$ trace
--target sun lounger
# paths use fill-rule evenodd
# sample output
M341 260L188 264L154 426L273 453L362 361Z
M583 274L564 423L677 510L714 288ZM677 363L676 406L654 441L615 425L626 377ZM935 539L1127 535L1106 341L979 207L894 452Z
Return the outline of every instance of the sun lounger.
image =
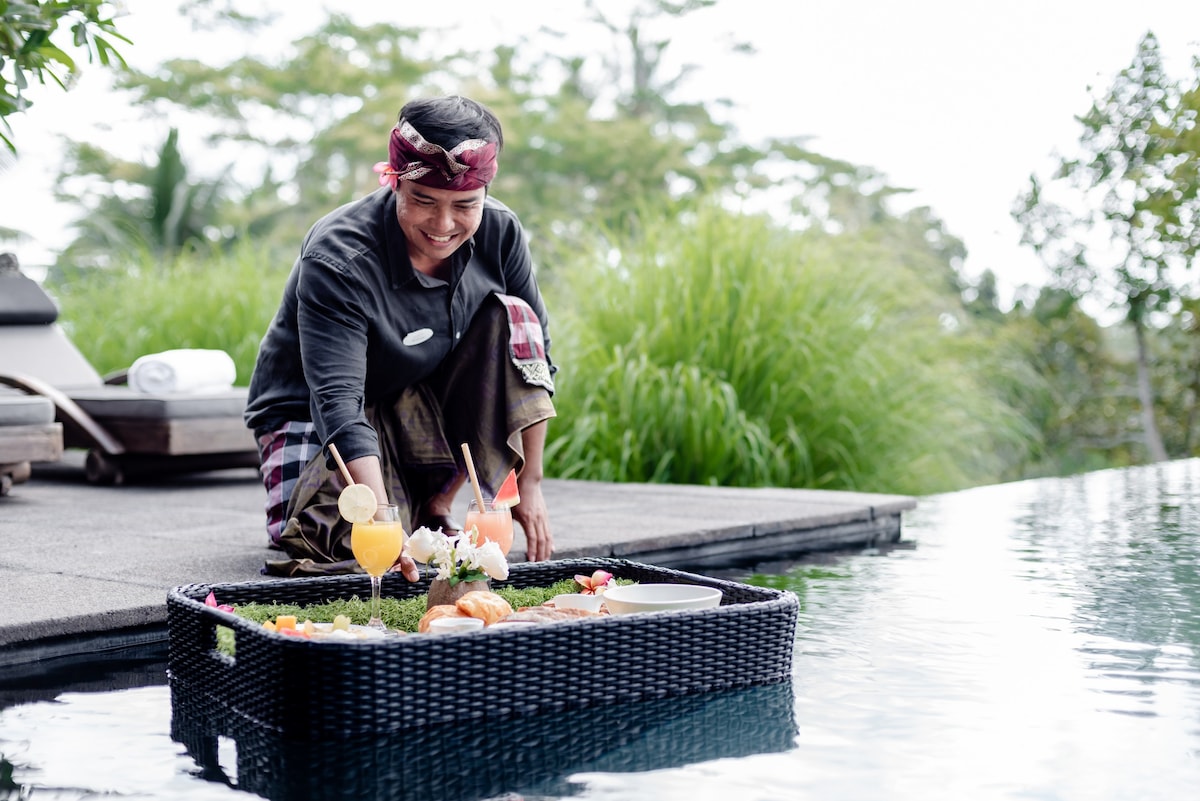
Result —
M37 283L20 273L11 257L0 263L0 384L50 401L62 429L63 447L87 450L86 469L88 480L97 483L121 483L137 475L259 466L254 438L242 419L247 395L244 386L205 392L152 393L138 391L125 384L125 373L103 379L67 336L57 321L58 308Z

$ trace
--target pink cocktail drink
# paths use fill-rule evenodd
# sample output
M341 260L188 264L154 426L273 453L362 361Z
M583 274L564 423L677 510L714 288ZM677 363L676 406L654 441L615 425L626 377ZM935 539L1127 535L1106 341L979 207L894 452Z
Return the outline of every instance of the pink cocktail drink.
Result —
M472 527L476 527L478 531L478 544L482 544L486 541L492 541L497 543L503 553L507 556L513 544L514 533L513 522L510 510L503 506L498 509L491 508L491 499L484 498L486 511L480 512L477 503L473 498L470 502L465 520L465 531L470 531Z

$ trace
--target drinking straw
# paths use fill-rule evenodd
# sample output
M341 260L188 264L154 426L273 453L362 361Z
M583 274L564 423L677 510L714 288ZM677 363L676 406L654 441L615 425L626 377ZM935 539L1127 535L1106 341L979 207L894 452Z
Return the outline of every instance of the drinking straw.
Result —
M347 485L351 485L356 483L349 472L347 467L334 444L330 443L328 446L330 452L338 465Z
M484 502L481 492L474 464L468 443L465 442L461 445L462 449L477 503L481 513L486 512L487 508Z

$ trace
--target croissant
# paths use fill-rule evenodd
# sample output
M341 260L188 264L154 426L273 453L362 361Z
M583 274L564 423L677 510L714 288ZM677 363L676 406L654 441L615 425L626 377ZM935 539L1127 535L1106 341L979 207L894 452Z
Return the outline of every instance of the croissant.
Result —
M504 598L493 592L484 590L476 590L466 593L457 600L456 607L459 612L465 615L482 619L487 626L514 612L511 606Z

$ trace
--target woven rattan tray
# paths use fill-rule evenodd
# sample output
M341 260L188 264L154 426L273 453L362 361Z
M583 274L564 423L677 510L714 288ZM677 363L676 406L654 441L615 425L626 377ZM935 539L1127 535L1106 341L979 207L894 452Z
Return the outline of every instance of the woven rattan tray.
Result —
M399 731L473 719L499 719L779 683L790 679L798 605L794 594L623 560L596 558L513 565L508 580L492 586L538 587L603 567L618 577L644 583L689 583L722 588L722 605L713 609L620 615L451 636L411 635L356 642L316 642L270 633L257 624L203 604L210 590L222 604L271 603L310 605L341 598L369 597L369 579L362 575L268 580L257 582L189 585L172 589L167 598L170 649L167 667L175 700L195 707L216 708L288 737L318 741L340 736ZM383 595L404 598L428 592L428 578L412 584L391 573L383 582ZM231 627L236 638L235 657L216 650L216 627ZM449 704L447 693L464 696Z

